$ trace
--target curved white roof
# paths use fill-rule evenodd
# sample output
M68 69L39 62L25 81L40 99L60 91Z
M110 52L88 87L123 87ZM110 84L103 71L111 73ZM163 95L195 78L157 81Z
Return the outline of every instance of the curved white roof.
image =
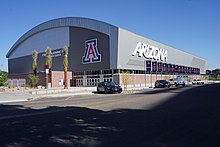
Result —
M16 42L10 49L7 54L6 56L8 59L10 55L17 47L17 46L30 37L42 31L43 31L54 28L63 27L69 27L71 26L84 28L93 30L99 32L109 35L110 39L110 48L113 47L113 48L116 47L117 48L118 32L118 27L112 25L104 22L92 19L87 18L75 17L63 17L65 18L61 18L50 20L39 25L33 28L20 37Z

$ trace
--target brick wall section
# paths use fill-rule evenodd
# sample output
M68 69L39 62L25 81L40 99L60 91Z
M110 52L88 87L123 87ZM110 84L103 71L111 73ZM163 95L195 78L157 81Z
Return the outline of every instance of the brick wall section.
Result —
M64 72L62 71L52 71L52 82L51 84L52 88L60 87L64 87L64 85L60 85L59 83L61 79L62 81L64 78ZM11 79L25 79L26 81L26 85L30 85L30 80L28 76L29 74L22 74L10 75L9 73L8 78ZM44 72L42 73L37 73L38 77L39 77L39 81L38 85L45 86L46 84L46 78L45 80L46 76ZM70 80L72 80L72 72L68 72L68 87L70 87ZM33 73L29 73L31 74Z
M158 75L154 74L145 74L147 75L141 74L134 74L136 75L131 74L129 77L131 82L128 86L133 87L144 87L145 85L145 79L146 81L146 85L151 86L151 85L154 86L155 81L158 80L165 80L169 81L169 79L175 78L178 76L176 75L166 75L156 74ZM188 77L188 81L191 82L193 78L194 79L203 79L202 76L196 75L198 76L193 75L189 75ZM122 74L120 74L119 84L122 85L123 85L122 78ZM146 75L146 79L145 77ZM116 76L115 78L117 78Z
M63 80L64 80L64 72L62 71L52 71L52 88L60 87L64 87L64 85L60 85L63 83L59 83ZM72 72L68 72L67 77L68 81L67 79L68 83L68 87L70 87L70 80L72 80Z

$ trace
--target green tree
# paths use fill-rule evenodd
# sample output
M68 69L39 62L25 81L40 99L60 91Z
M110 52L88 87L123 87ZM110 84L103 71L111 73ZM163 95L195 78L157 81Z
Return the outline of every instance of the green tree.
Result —
M63 61L64 75L64 89L68 89L67 79L68 65L68 47L66 46L64 46L63 51L64 57Z
M28 76L30 80L31 87L32 87L36 88L39 81L39 80L38 76L32 75L34 74L29 74Z
M33 72L36 77L37 75L37 63L38 53L35 49L32 54L33 61L32 66Z
M0 71L0 86L6 86L6 83L8 79L8 73L4 71Z
M220 69L216 69L214 70L215 72L220 74Z
M214 69L216 70L212 70L212 74L210 75L209 76L209 80L220 80L220 69Z
M220 80L220 69L215 69L214 71L216 80Z

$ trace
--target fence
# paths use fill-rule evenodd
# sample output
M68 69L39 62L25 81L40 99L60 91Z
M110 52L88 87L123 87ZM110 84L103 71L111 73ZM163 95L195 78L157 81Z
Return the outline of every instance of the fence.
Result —
M8 81L8 86L21 87L25 87L26 85L26 80L24 79L8 79L7 83Z

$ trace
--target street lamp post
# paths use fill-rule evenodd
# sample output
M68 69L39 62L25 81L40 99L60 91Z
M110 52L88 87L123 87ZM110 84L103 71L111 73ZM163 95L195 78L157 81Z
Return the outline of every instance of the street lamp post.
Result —
M47 65L45 65L45 69L46 77L46 83L45 88L48 89L48 78L49 70L49 66Z

